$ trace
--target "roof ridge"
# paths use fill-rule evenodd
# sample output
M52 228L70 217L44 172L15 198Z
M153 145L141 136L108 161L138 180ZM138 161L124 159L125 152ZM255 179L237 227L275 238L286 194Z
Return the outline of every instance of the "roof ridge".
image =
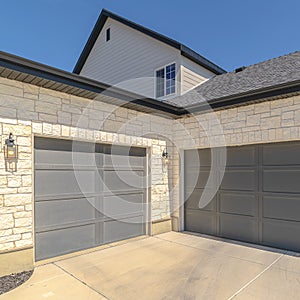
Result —
M265 60L263 60L259 62L257 62L253 64L251 64L247 66L245 66L246 68L247 70L247 68L259 65L265 63L279 59L285 57L287 57L296 53L300 53L300 50L296 50L296 51L291 52L287 54L285 54L278 56ZM233 73L236 71L234 70L229 72L227 73ZM221 75L223 75L222 73Z

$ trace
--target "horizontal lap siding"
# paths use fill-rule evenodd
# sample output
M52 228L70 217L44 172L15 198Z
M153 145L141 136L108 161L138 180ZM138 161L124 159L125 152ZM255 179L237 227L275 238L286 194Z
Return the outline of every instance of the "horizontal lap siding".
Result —
M80 74L93 79L110 84L117 84L124 81L139 78L153 78L155 70L168 64L175 62L179 65L180 51L174 48L148 36L134 29L128 27L112 19L108 19L93 48ZM127 89L130 85L131 90L144 94L150 97L154 97L154 81L147 82L148 86L143 86L145 82L137 81L136 84L132 82L128 86L125 82ZM107 27L111 29L111 38L109 42L106 42L105 35Z

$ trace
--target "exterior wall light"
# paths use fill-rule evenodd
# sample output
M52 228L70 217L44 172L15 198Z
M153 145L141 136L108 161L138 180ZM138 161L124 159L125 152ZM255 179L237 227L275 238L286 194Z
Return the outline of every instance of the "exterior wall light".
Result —
M15 143L12 132L11 134L10 132L8 139L6 139L5 144L5 158L8 160L17 160L18 151L17 150L18 147L17 146Z
M162 156L163 160L165 164L169 164L169 155L166 149L164 151L163 149Z

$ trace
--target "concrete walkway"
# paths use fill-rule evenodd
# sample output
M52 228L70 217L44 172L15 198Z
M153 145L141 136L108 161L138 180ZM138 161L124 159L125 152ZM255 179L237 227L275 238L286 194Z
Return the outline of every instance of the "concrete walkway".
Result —
M104 249L37 267L31 279L20 287L4 295L0 296L0 300L47 299L79 300L110 299L221 299L299 299L300 291L300 258L286 252L277 252L198 236L185 233L171 232L154 237L135 240L124 243L111 245Z

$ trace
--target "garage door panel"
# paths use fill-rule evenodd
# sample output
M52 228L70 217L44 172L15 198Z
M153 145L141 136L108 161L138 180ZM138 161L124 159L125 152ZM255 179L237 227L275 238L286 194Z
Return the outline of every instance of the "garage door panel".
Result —
M49 195L80 194L83 192L90 193L94 193L100 190L99 184L100 180L96 186L96 181L97 177L99 177L95 171L76 171L76 172L69 170L36 170L35 175L35 194L38 196L45 195Z
M76 152L72 154L72 152L50 150L46 150L36 149L35 154L35 159L41 164L57 165L82 166L89 166L102 165L103 158L102 154L96 153L92 153Z
M223 190L228 190L247 191L255 191L256 189L256 179L257 173L253 170L245 170L227 169L224 175L221 185L220 189Z
M36 202L35 207L35 224L37 231L39 227L48 227L54 224L57 226L62 226L71 223L75 222L79 222L96 219L96 200L93 196L92 198L70 199L64 199L48 201L44 201Z
M185 165L187 168L192 167L199 167L199 166L203 167L207 167L211 166L211 153L210 149L204 149L200 152L197 150L189 150L188 149L187 154L185 157Z
M283 195L277 196L276 195L270 196L264 196L263 199L263 217L267 218L280 219L284 220L299 221L300 223L300 198L298 197L290 197L290 195L286 194L287 195Z
M199 210L192 210L186 209L185 216L185 229L189 231L195 232L199 232L205 234L214 235L217 233L216 228L216 215L213 213L208 212Z
M36 256L40 259L38 260L53 257L71 252L77 250L87 249L96 245L95 239L96 233L95 224L82 226L67 228L56 230L46 232L36 233L35 238L35 242L40 246L36 248Z
M253 145L238 147L231 147L227 149L227 162L223 180L217 194L216 210L204 211L196 207L199 200L200 189L195 189L190 182L200 174L201 179L197 187L204 187L207 179L207 172L205 177L200 173L209 170L192 165L193 160L185 157L191 168L185 168L185 196L189 191L191 194L185 206L185 229L200 232L204 231L209 234L220 236L282 248L300 251L300 203L300 142L288 142L259 145ZM220 159L217 163L217 168L222 168ZM200 157L203 150L198 150ZM217 222L211 221L216 218ZM188 150L185 155L189 155Z
M104 148L105 146L103 153L111 155L132 156L141 157L145 157L146 155L146 149L144 148L136 147L132 147L116 145L105 145ZM101 144L98 145L101 146Z
M210 170L201 170L200 168L200 172L198 169L198 173L196 170L190 171L186 174L186 178L187 186L190 189L194 188L201 189L205 188L205 187L209 188L213 188L216 187L218 182L217 177L217 173L215 172L210 173ZM211 176L210 178L208 177ZM210 180L209 182L207 181Z
M105 167L120 167L130 169L137 167L143 168L145 165L145 157L135 156L114 155L113 155L104 155L104 161Z
M105 172L104 170L104 179L105 185L104 190L113 191L111 192L118 191L129 191L146 188L145 187L144 171L137 171L133 173L132 171L122 171L124 170L110 171L106 170Z
M268 245L274 247L296 251L300 252L300 238L299 240L300 232L300 224L297 222L290 222L270 220L265 220L263 224L263 244Z
M255 166L256 162L256 147L254 146L240 146L242 147L227 148L227 153L226 166L240 166L238 167L245 166Z
M267 145L263 145L263 165L268 166L274 166L283 165L281 166L291 165L295 166L296 165L300 165L300 158L299 153L300 143L285 143L281 144L277 144L275 147L274 144Z
M186 201L185 200L185 205L187 209L200 209L199 206L200 199L202 194L204 190L202 189L195 189L190 195L188 192L186 196L188 197ZM216 197L214 197L206 207L202 208L201 209L201 210L210 211L216 211Z
M36 261L80 250L98 246L106 242L115 241L146 233L146 218L147 212L145 183L146 179L145 164L146 160L145 156L146 150L142 148L118 147L80 142L37 138L35 144L35 247ZM75 148L77 152L72 156L72 152ZM116 154L116 162L111 156ZM129 161L125 156L130 155ZM122 199L121 203L116 200ZM73 166L74 158L76 162Z
M210 170L206 170L194 168L191 168L187 170L186 175L186 182L188 183L192 182L197 185L197 189L198 188L205 186L206 183L209 176L209 174Z
M219 220L220 218L220 235L224 237L240 240L251 242L258 242L258 227L257 220L249 217L234 216L232 215L228 216L228 215L221 214Z
M104 242L107 243L116 241L128 238L133 237L139 236L144 234L145 221L143 216L141 215L142 216L131 217L133 218L128 218L120 220L116 220L106 221L104 224Z
M266 192L291 193L300 193L300 169L292 170L282 169L278 169L272 170L264 170L263 173L263 191Z
M221 192L220 195L220 212L225 213L237 214L242 215L249 216L253 216L253 217L258 215L258 200L256 196L252 194L246 193L241 193L237 192L231 193L227 193Z
M104 214L107 216L111 217L115 217L123 215L133 214L137 214L141 215L143 212L145 208L145 198L143 193L138 193L140 194L133 194L119 195L104 197Z

